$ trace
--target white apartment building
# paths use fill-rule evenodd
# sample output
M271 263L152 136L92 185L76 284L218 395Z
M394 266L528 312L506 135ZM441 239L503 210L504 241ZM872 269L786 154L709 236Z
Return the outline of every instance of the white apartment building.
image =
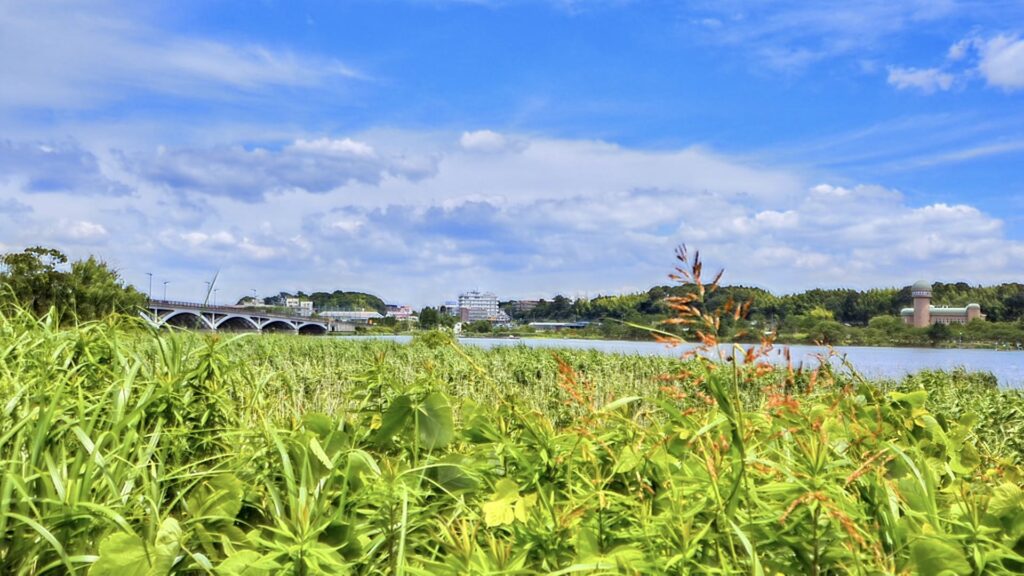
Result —
M459 315L462 322L472 322L480 320L495 321L499 316L498 297L491 292L470 291L460 294L458 301Z
M312 315L314 311L313 306L313 302L309 300L305 300L295 297L287 297L285 300L285 307L293 310L299 314L299 315L307 317Z

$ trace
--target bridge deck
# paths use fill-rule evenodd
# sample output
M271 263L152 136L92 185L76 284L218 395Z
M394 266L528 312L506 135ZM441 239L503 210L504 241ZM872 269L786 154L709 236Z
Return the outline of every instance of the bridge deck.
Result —
M204 312L256 316L268 318L309 322L328 323L324 320L298 315L291 315L274 312L267 312L257 308L253 308L226 306L216 306L192 302L150 299L148 307L152 309L174 310L181 309L194 310Z
M160 327L183 315L193 316L199 324L193 327L216 331L220 329L251 329L258 332L273 330L280 331L283 325L288 330L300 333L310 333L347 332L355 329L350 325L331 321L327 319L268 312L253 308L226 306L215 306L192 302L164 300L150 300L148 306L152 316L143 315L155 326ZM239 327L239 320L250 328Z

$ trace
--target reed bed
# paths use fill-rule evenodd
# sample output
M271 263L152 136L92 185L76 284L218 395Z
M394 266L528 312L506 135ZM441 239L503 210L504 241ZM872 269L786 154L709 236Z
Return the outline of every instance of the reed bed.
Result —
M14 312L0 320L0 573L121 575L406 574L1012 574L1024 572L1024 496L1020 463L1021 398L967 373L927 373L899 382L865 382L850 370L796 371L765 366L751 347L720 361L605 355L594 352L464 348L441 336L409 344L266 335L224 336L152 331L120 317L61 329L49 318Z

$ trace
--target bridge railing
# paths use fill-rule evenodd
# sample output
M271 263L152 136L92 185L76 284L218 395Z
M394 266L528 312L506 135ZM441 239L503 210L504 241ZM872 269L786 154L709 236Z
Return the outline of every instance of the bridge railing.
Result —
M216 306L199 303L182 301L149 299L149 308L164 308L175 309L182 308L195 310L203 312L210 312L230 314L238 314L269 317L274 318L314 322L325 324L330 324L330 319L285 314L274 312L266 312L255 310L251 308L224 306Z

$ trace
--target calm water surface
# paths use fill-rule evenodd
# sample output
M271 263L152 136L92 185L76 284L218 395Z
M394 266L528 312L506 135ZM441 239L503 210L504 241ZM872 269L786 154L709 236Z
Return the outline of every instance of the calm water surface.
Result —
M863 376L870 378L896 378L925 369L948 369L963 367L971 371L986 371L992 373L1004 387L1024 388L1024 352L970 349L895 348L850 346L837 348ZM461 338L459 342L488 349L499 346L526 346L532 348L556 348L591 349L608 353L669 356L678 356L689 348L685 345L673 348L654 342L614 341L571 339L539 339ZM825 352L825 348L806 345L789 345L794 366L802 363L809 366L817 365L817 355ZM411 336L351 336L343 338L360 338L383 339L404 343L411 341ZM772 357L779 362L785 361L778 353Z

